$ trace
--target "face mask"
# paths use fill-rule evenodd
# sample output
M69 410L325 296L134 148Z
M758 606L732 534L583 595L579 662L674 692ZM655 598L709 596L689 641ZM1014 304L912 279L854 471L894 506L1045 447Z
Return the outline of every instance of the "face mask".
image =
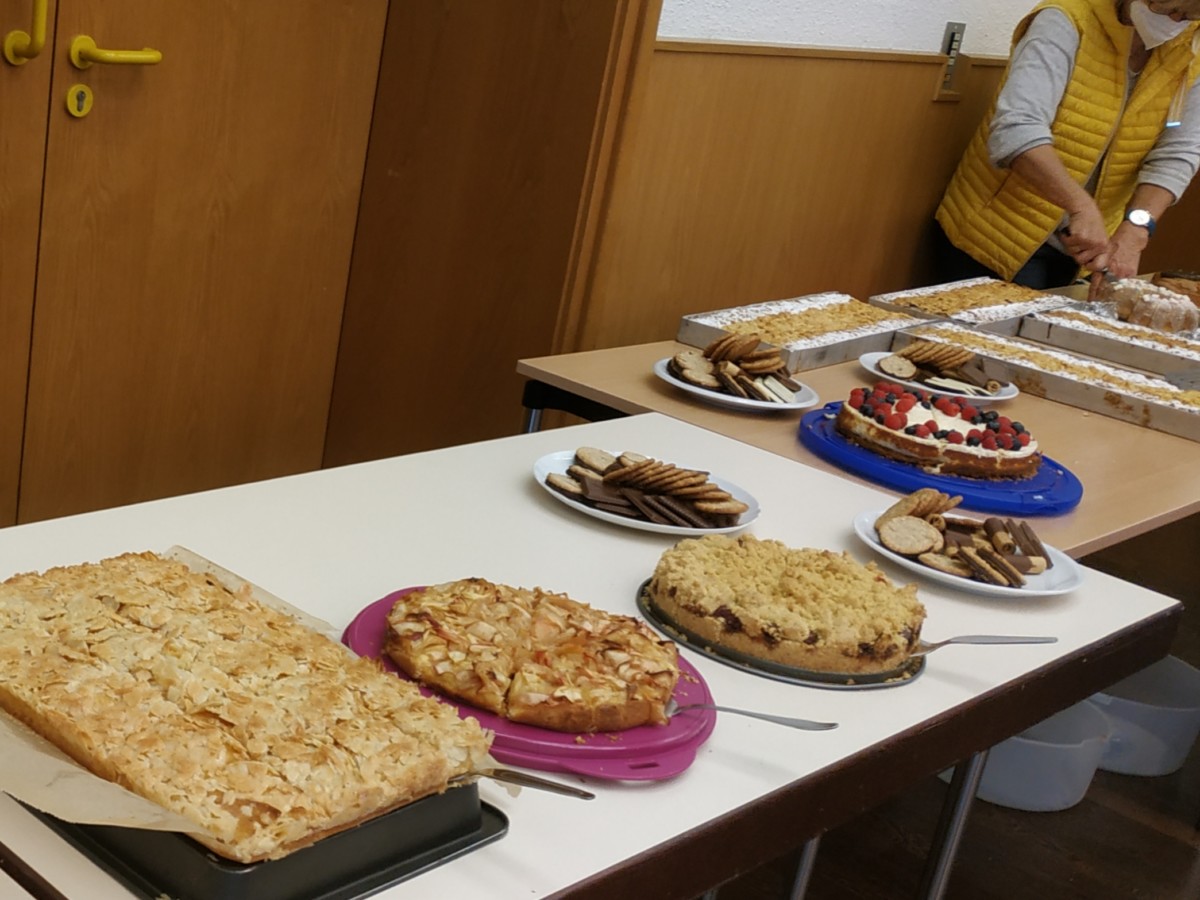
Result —
M1140 0L1135 0L1128 10L1134 27L1148 50L1164 44L1184 31L1189 25L1188 21L1176 22L1167 16L1154 13Z

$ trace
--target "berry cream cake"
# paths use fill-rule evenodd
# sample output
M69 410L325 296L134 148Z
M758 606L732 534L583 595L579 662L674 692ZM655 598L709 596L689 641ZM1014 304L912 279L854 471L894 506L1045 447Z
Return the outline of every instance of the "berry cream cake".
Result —
M1022 424L992 410L983 410L966 401L923 391L910 391L896 384L880 380L872 387L856 387L842 405L836 420L836 429L847 439L887 458L917 465L932 473L990 479L1018 479L1030 477L1037 472L1042 460L1038 445Z

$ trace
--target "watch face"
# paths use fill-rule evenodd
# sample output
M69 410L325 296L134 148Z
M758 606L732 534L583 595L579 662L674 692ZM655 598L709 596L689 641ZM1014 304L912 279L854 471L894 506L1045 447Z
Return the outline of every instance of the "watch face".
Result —
M1148 226L1151 221L1151 216L1146 210L1140 209L1130 210L1127 217L1130 222L1136 225L1143 226Z

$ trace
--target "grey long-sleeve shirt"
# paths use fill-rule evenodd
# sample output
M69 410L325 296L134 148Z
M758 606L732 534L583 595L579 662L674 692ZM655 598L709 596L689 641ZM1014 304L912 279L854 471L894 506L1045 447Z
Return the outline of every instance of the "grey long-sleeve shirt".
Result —
M1050 128L1069 81L1080 42L1078 31L1065 13L1055 9L1047 9L1037 14L1012 53L1009 74L997 102L988 141L989 154L994 165L1005 169L1014 158L1034 147L1052 142ZM1200 165L1200 78L1189 88L1180 125L1165 129L1144 159L1137 182L1154 184L1168 190L1178 199L1187 187ZM1091 191L1096 176L1094 172L1087 186Z

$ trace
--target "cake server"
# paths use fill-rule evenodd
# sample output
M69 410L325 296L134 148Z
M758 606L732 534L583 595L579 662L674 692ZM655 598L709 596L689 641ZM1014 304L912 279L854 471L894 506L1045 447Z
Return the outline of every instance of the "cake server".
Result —
M672 698L666 706L666 714L670 718L678 713L688 710L700 709L713 710L762 720L803 730L818 731L828 730L838 727L836 723L821 722L800 718L789 717L763 713L743 709L710 704L694 704L680 705Z
M507 784L541 790L587 800L594 799L595 795L591 792L529 774L518 770L496 767L483 769L451 779L450 785L467 784L480 778L486 778Z
M921 641L915 649L911 652L910 656L920 656L928 654L944 646L952 644L974 644L979 645L1002 644L1035 644L1056 643L1058 638L1050 636L1017 636L995 635L964 635L949 638L934 642Z

